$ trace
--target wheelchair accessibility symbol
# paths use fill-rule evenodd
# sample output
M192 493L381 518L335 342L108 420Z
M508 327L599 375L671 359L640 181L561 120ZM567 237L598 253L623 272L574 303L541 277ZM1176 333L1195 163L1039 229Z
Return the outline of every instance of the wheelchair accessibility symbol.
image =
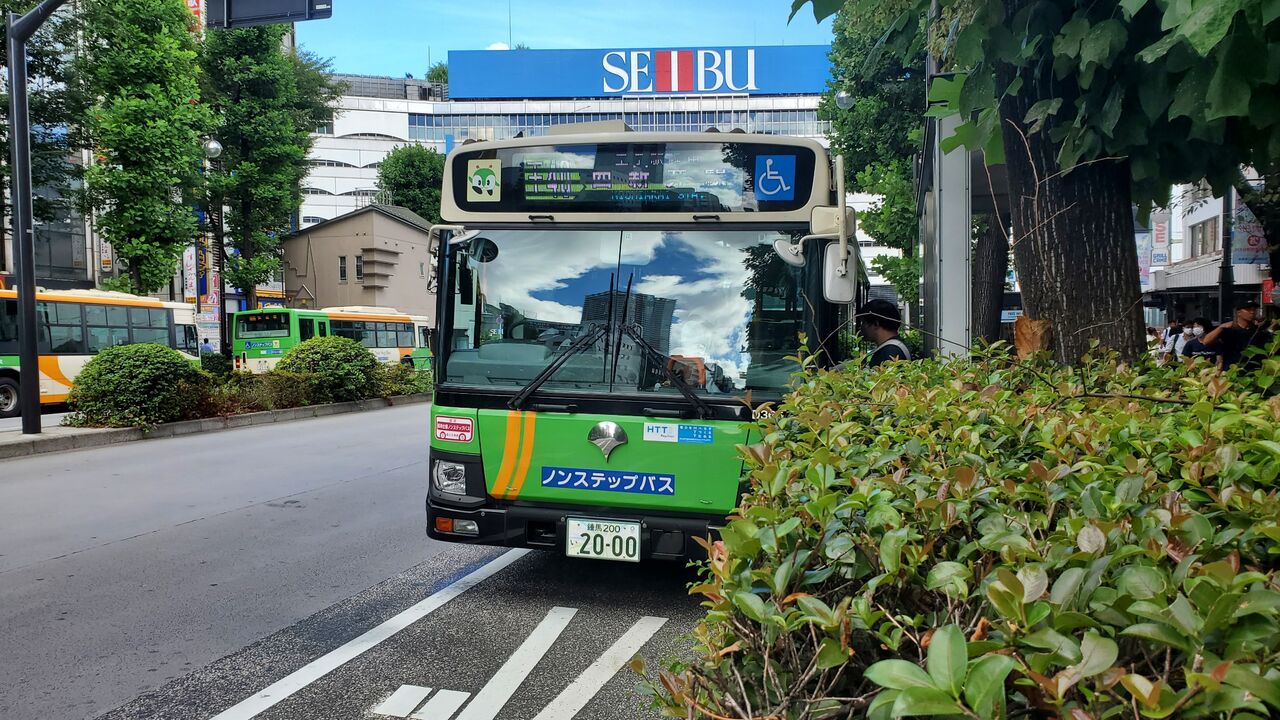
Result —
M776 201L793 200L795 193L794 189L796 168L796 157L791 155L761 155L756 157L755 176L755 192L758 200L767 201Z

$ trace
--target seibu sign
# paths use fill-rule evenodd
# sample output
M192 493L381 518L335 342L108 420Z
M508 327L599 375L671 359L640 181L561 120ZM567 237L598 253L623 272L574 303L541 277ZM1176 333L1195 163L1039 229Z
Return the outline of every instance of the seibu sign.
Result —
M756 53L755 48L735 49L704 50L612 51L604 53L602 64L604 74L602 90L605 94L640 94L658 92L706 93L756 91Z
M569 98L611 98L615 97L714 94L782 95L819 95L824 91L831 72L828 45L778 46L679 48L450 51L450 100Z

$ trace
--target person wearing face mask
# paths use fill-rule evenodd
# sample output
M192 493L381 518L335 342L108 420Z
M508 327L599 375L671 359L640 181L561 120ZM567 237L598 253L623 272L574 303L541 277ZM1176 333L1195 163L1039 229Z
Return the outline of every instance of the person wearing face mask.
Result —
M1206 346L1202 341L1207 329L1210 325L1209 321L1203 318L1197 318L1186 327L1190 332L1190 337L1184 343L1179 352L1180 357L1205 358L1213 361L1219 353L1214 349Z
M1187 323L1182 327L1181 332L1172 338L1173 348L1172 353L1174 357L1183 357L1186 344L1194 338L1194 323Z

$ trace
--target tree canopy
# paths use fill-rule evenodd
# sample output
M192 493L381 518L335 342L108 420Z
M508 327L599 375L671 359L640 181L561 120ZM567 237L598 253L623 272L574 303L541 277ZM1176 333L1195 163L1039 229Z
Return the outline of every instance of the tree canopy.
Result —
M405 207L434 223L440 223L440 207L444 168L444 156L434 150L416 144L400 146L394 149L384 158L379 167L378 178L378 188L391 204Z
M84 51L76 64L95 101L84 119L85 132L97 155L97 162L85 171L85 199L97 215L96 228L128 270L116 283L122 289L139 293L152 293L170 280L184 248L192 244L196 230L193 206L203 159L202 136L209 126L210 116L199 100L196 40L190 30L192 16L183 4L169 0L91 0L84 5Z
M226 148L209 175L216 203L227 208L228 244L238 252L226 258L225 272L228 282L243 291L253 307L256 298L254 288L272 277L280 267L280 240L290 231L294 213L301 205L301 182L308 172L307 155L313 142L312 131L330 118L339 89L327 76L328 64L309 54L283 51L281 43L287 28L279 25L210 32L206 38L202 54L204 100L216 115L214 135Z

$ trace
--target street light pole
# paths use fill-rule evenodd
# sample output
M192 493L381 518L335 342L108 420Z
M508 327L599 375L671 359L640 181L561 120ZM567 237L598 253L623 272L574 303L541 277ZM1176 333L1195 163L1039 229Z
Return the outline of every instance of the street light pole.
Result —
M27 42L39 28L67 0L45 0L22 16L12 12L8 16L7 40L8 83L10 94L10 125L12 137L11 204L13 237L16 245L18 284L19 394L23 434L40 434L41 426L36 316L36 304L29 110L27 92Z
M1222 239L1223 253L1220 265L1219 282L1219 321L1225 319L1229 321L1234 320L1230 313L1233 307L1234 283L1234 270L1232 260L1233 222L1234 216L1233 199L1234 189L1228 188L1223 199L1223 232Z

